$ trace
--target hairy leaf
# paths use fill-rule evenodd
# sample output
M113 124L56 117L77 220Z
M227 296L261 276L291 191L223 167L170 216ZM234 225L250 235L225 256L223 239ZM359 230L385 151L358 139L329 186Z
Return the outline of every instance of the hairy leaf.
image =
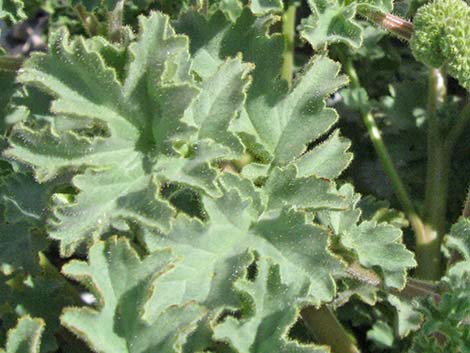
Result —
M40 353L41 336L45 326L44 320L25 316L18 320L17 326L8 332L8 338L5 351L0 349L0 351L7 353Z
M2 321L3 327L11 327L15 325L17 319L25 315L40 318L44 320L46 324L45 328L42 333L41 346L41 352L53 352L57 351L60 341L58 342L56 335L59 331L63 329L60 324L59 317L63 308L70 305L76 305L80 303L78 296L73 287L65 279L56 272L51 272L52 266L43 255L41 255L40 263L43 271L37 274L15 279L14 283L10 282L3 290L3 294L7 296L1 303L4 309L2 316Z
M384 282L387 287L398 288L403 288L405 281L407 268L417 266L412 253L406 249L404 245L400 243L401 233L399 229L384 223L379 224L369 221L365 221L358 225L346 230L341 238L341 242L348 248L354 250L357 254L359 261L363 266L368 267L378 266L383 272Z
M23 10L24 5L22 0L0 0L0 19L8 18L11 21L18 21L25 18L26 16Z
M317 303L331 299L335 291L332 273L341 270L341 264L327 251L328 243L327 234L323 229L308 222L304 214L291 210L279 210L266 215L256 222L256 212L251 201L242 199L237 189L233 188L218 199L204 198L204 206L210 221L206 223L180 215L168 235L146 234L145 241L149 250L171 248L176 256L180 256L184 259L171 271L158 278L154 295L147 308L149 317L156 319L165 308L171 305L181 305L194 300L203 303L210 309L216 309L221 305L233 306L237 304L236 296L232 287L234 281L253 260L250 252L254 250L261 256L271 257L280 267L281 280L292 288L312 283L305 295L310 301ZM171 287L171 295L164 294L169 292Z
M34 272L37 271L38 256L38 252L45 249L47 246L47 242L44 236L36 231L32 230L30 225L26 223L11 224L6 222L0 217L1 222L0 225L0 271L10 272L14 269L23 269Z
M300 304L299 299L308 292L308 288L299 289L282 284L279 267L274 265L268 260L260 260L256 262L257 268L256 278L252 281L241 277L235 283L236 288L241 294L252 298L247 303L241 319L237 319L229 315L224 321L215 327L214 338L223 341L227 341L240 352L264 352L327 353L329 349L311 345L302 345L297 342L290 340L287 336L289 329L297 318Z
M261 14L272 11L279 12L283 11L283 4L282 0L254 0L252 1L251 2L251 9L253 13L257 14Z
M347 140L339 135L339 131L337 130L330 135L330 136L327 140L316 146L311 150L307 152L294 162L297 167L299 177L304 177L314 175L321 178L327 178L331 179L336 178L344 171L351 162L353 157L352 153L348 151L350 147L351 143Z
M445 243L447 248L456 251L462 256L464 260L470 260L470 220L462 216L452 227L449 235L445 239Z
M88 263L74 260L65 265L63 269L64 274L89 286L98 299L98 308L68 308L62 313L61 323L88 343L95 351L121 353L157 351L162 352L180 352L180 347L196 322L203 313L202 309L192 303L182 307L172 307L167 309L159 320L153 323L145 322L141 316L142 308L151 292L154 280L172 268L174 259L169 250L154 252L141 260L136 252L126 240L114 237L105 242L99 241L90 249Z
M241 63L239 58L227 60L199 88L190 75L190 62L187 37L175 34L164 15L152 13L148 18L140 17L141 32L137 40L130 45L126 65L114 65L115 61L104 55L106 44L102 39L84 40L80 38L69 41L67 32L59 32L52 36L49 54L37 54L26 64L20 79L23 83L43 89L54 97L48 123L20 123L14 129L10 139L12 147L6 151L5 155L32 165L39 181L46 181L66 171L83 173L73 178L73 185L79 192L77 196L69 195L56 197L51 237L60 240L62 254L69 255L82 243L98 237L116 221L138 221L164 230L168 229L173 210L167 202L160 199L159 188L163 182L172 181L191 186L215 196L219 191L214 181L218 173L209 164L215 160L240 156L244 149L238 137L228 129L231 121L243 105L249 81L249 65ZM124 68L122 81L117 75ZM97 194L96 187L103 191Z
M363 39L362 28L355 20L355 17L358 7L364 8L368 10L379 11L386 13L391 12L393 5L392 0L362 0L349 2L338 0L307 0L313 14L302 22L301 36L312 45L313 49L321 49L332 43L341 42L346 44L354 48L360 48Z
M291 166L285 169L275 168L267 180L263 190L268 200L267 209L283 208L285 206L290 206L299 208L322 209L320 208L337 209L346 208L347 206L342 197L334 189L332 184L328 181L314 177L300 178L295 177L297 173L295 166Z

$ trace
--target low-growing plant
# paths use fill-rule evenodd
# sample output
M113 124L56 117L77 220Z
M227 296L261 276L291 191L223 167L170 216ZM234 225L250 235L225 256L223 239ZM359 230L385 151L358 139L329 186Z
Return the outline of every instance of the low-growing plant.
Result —
M416 1L340 0L321 1L237 0L33 1L0 0L4 44L23 37L27 46L42 36L48 50L27 54L36 48L28 46L20 56L2 50L0 61L1 158L0 163L0 343L6 353L47 352L159 353L234 352L242 353L463 352L470 351L470 196L465 201L470 165L468 158L470 66L470 7L461 0ZM49 19L46 32L33 20L38 11Z

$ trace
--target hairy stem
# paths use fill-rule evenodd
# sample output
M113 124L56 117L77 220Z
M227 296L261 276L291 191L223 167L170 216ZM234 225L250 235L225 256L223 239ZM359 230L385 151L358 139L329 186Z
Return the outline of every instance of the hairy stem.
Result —
M418 239L416 250L418 265L416 272L416 276L420 278L434 280L439 279L442 271L442 262L440 249L441 241L445 231L447 201L448 181L450 165L450 155L442 138L437 113L439 108L444 102L446 98L446 84L445 75L440 69L431 69L429 77L428 108L427 169L424 209L424 220L426 232L424 239Z
M437 286L433 283L408 277L405 287L401 290L390 290L391 293L401 297L410 299L418 297L432 296L436 300L440 300L440 295ZM346 271L351 277L364 283L382 289L387 290L384 286L382 278L375 272L367 268L362 267L359 263L353 261L348 267Z
M361 353L353 340L338 320L330 308L324 305L317 309L313 306L304 307L301 312L301 316L305 324L310 331L321 344L326 344L330 346L333 353Z
M124 4L125 0L118 0L114 9L114 10L109 13L108 36L111 41L115 43L121 43L123 39L122 27L123 21Z
M0 70L9 71L16 71L20 69L23 63L24 59L20 57L9 56L5 55L6 56L0 56Z
M462 216L467 218L470 217L470 187L467 193L465 201L464 206L462 213Z
M376 152L381 162L383 168L390 180L395 193L407 218L411 225L415 234L417 243L424 241L425 237L426 237L424 225L414 206L411 198L403 182L396 169L386 146L382 138L381 133L375 121L374 117L370 111L364 111L362 114L363 121L367 129L370 138L374 146ZM360 88L360 82L351 60L346 59L343 64L344 68L350 79L352 88Z
M457 122L452 128L446 137L445 145L445 149L446 149L449 155L451 155L456 144L462 133L467 125L470 121L470 102L465 105L460 114Z
M210 8L209 0L202 0L200 4L200 8L203 15L207 17L209 13L209 6Z
M293 77L294 65L295 26L296 16L296 4L292 3L288 7L286 11L283 16L283 20L282 25L285 47L283 55L283 61L282 76L288 83L291 87Z
M94 15L94 14L88 12L85 7L81 4L79 4L74 8L79 17L86 32L91 36L95 36L100 34L100 24L98 20Z
M371 21L377 24L394 34L401 38L406 40L410 40L414 32L414 27L412 23L406 20L394 15L390 14L385 14L381 12L377 11L373 11L365 9L359 9L359 13Z

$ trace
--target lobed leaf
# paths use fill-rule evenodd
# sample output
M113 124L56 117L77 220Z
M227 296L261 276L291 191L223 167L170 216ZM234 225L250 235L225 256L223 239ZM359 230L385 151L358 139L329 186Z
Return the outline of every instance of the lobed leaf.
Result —
M8 332L8 337L5 351L1 350L6 353L40 353L41 337L45 324L43 320L36 318L32 318L28 316L24 316L18 320L18 323L16 327Z
M329 352L328 348L310 344L301 344L288 338L288 333L298 316L299 298L303 297L309 290L305 287L300 289L288 286L282 283L279 267L266 260L260 260L256 262L257 268L256 279L250 280L240 277L234 284L240 295L245 295L251 298L244 308L241 319L237 319L230 315L214 328L214 338L223 341L228 341L238 352L267 352L324 353Z
M353 48L358 48L362 45L363 37L363 29L355 19L358 8L363 8L369 11L378 11L388 13L393 9L393 2L390 0L362 0L349 2L338 0L307 0L313 15L302 21L301 37L310 43L315 50L319 50L333 43L341 42Z
M451 227L450 234L445 237L445 244L447 248L458 252L462 256L464 260L470 260L470 219L462 217Z
M282 12L284 7L282 0L255 0L251 1L251 11L255 14L262 14L273 11L274 12Z
M24 5L22 0L0 0L0 19L6 18L14 22L21 20L26 18L26 14L25 14L23 9Z
M398 242L401 237L401 230L385 223L378 224L370 221L366 221L345 231L340 241L348 248L352 249L356 252L360 263L364 266L370 268L377 265L383 272L384 282L387 287L397 288L401 288L405 285L406 270L417 265L412 254L404 245Z
M146 322L142 317L142 308L151 292L155 279L170 270L174 263L175 257L167 250L157 251L147 256L141 260L136 252L125 239L113 237L105 242L99 241L90 248L88 263L74 260L64 266L63 273L67 276L90 286L99 303L97 309L87 308L66 308L61 317L61 323L88 343L92 349L102 352L124 353L157 351L162 352L180 352L180 348L186 337L197 321L204 313L203 309L196 305L190 304L180 307L171 307L166 310L158 321L151 323Z
M138 39L130 45L126 57L119 54L116 48L102 39L85 40L80 37L70 41L67 31L58 32L51 36L49 54L35 54L26 64L19 78L23 83L46 91L54 98L46 124L32 115L27 122L18 124L13 129L10 139L11 147L5 151L5 156L32 165L37 180L44 182L64 173L82 173L72 178L79 195L56 195L51 237L61 241L61 254L69 256L81 244L99 237L118 221L135 221L164 230L168 229L173 210L159 195L160 185L168 181L176 182L198 189L214 196L221 194L215 182L218 173L210 166L213 161L240 156L244 149L239 139L228 127L244 103L249 82L250 65L242 63L239 58L230 59L198 86L190 73L191 62L188 49L188 38L174 32L167 17L153 12L148 18L140 17L140 33ZM97 188L103 192L96 193Z
M174 270L166 273L157 279L156 290L146 309L148 316L155 320L165 308L174 305L181 305L193 301L201 303L214 310L221 306L232 306L237 305L236 295L232 286L239 273L243 272L253 260L251 252L255 251L261 256L269 257L279 266L282 281L293 288L311 286L305 294L310 302L318 303L332 299L335 289L332 273L341 271L342 265L328 250L328 238L325 230L307 221L304 214L291 210L281 210L266 214L256 222L257 216L250 199L242 199L237 189L233 188L218 199L203 197L203 203L209 220L206 224L196 219L191 219L184 215L179 216L168 234L156 235L149 232L145 235L145 242L150 251L171 248L176 256L182 257L182 261L176 265Z
M5 279L5 286L1 288L2 290L1 304L3 308L2 319L2 325L6 328L14 326L19 318L26 315L44 320L46 325L41 332L41 352L56 352L61 342L56 335L63 329L60 324L59 317L61 312L64 307L77 304L81 302L74 288L57 272L51 270L52 266L42 254L40 257L41 272L37 271L37 274L19 276L19 270L10 276L10 280Z

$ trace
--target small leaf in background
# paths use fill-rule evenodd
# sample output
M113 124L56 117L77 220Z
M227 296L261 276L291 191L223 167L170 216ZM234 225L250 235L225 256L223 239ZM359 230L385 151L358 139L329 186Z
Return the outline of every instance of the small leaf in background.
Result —
M449 235L446 236L445 240L445 244L448 249L458 252L462 256L464 260L470 260L470 222L469 218L461 217L452 227Z
M43 320L37 318L33 318L26 316L19 319L16 327L8 332L8 337L5 351L1 350L6 353L40 353L41 337L45 324Z
M9 273L14 270L23 269L30 272L38 272L38 253L46 248L48 243L44 235L39 231L34 229L27 223L22 223L10 224L0 217L0 271Z
M264 13L273 11L275 12L279 12L283 11L284 6L282 0L252 0L251 3L251 11L255 14L264 14Z
M22 0L0 0L0 19L7 19L14 22L24 19L26 16L23 9L24 5Z
M467 352L470 348L470 327L469 323L470 311L470 298L468 294L470 290L470 274L468 270L470 263L467 261L462 261L451 268L447 276L443 278L442 283L447 289L440 297L441 298L437 301L432 297L425 298L417 309L424 315L425 319L424 323L413 339L413 344L409 352L413 353L436 352Z
M2 320L2 324L5 328L14 326L17 319L26 315L42 319L46 323L45 327L42 331L41 348L41 352L55 352L61 344L60 335L63 328L60 324L59 318L62 310L67 306L80 304L78 295L74 288L65 279L56 272L50 273L51 264L45 265L45 258L42 254L40 262L42 272L33 275L25 276L18 275L6 283L4 294L8 297L2 298L1 304L3 308Z

